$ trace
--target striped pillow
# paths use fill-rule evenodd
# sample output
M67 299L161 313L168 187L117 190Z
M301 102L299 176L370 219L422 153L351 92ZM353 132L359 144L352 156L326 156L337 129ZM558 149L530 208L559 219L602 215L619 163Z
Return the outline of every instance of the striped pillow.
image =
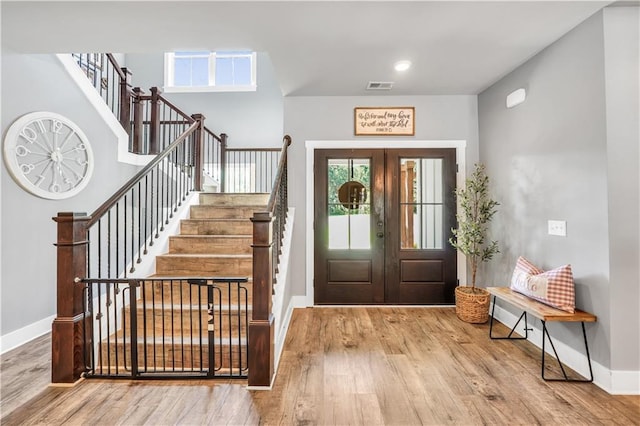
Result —
M565 265L546 272L539 269L523 257L519 257L512 276L510 288L513 290L544 303L562 310L573 313L575 312L575 285L573 279L572 270L570 265Z

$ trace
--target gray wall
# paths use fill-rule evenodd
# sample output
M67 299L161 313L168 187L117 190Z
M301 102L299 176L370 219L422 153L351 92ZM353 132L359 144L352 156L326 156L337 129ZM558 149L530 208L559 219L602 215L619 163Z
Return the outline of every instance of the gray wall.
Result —
M492 236L501 241L501 253L485 268L491 282L508 285L517 256L523 255L542 268L549 269L568 263L572 265L576 287L576 306L598 315L598 322L588 327L593 359L611 369L614 357L625 369L638 370L638 323L630 315L637 317L638 307L638 198L637 98L635 118L626 114L615 130L608 128L607 112L628 106L629 80L634 78L633 70L623 71L625 81L615 81L612 103L605 91L605 69L614 64L606 64L603 16L601 11L479 95L480 160L486 163L492 182L492 193L501 203L499 216L492 226ZM506 95L521 86L527 90L527 101L512 109L505 108ZM567 220L567 237L547 235L548 219ZM559 339L582 352L582 344L575 329L559 331ZM635 92L637 97L637 38L634 53L627 42L619 56L635 58ZM610 202L633 205L629 212L614 212ZM618 306L627 291L637 297ZM631 351L633 361L621 354ZM613 336L613 330L618 330L625 336ZM637 331L629 336L629 325ZM625 278L632 278L629 283L620 283ZM628 31L619 37L630 36ZM625 223L633 223L630 230ZM618 219L626 222L614 224Z
M283 135L283 98L269 56L265 53L257 53L257 90L253 92L218 92L196 93L165 93L164 96L187 114L202 113L205 117L205 125L216 134L225 133L229 136L228 143L230 147L280 147ZM149 87L162 87L164 83L164 53L153 53L149 54L126 54L126 65L132 72L132 84L148 92Z
M639 63L640 17L639 8L617 7L604 9L604 28L607 146L609 221L610 294L609 306L611 318L611 369L621 371L640 371L640 217L639 213L640 201L639 149L640 139L639 119L640 115L639 100L640 89L639 84L640 74Z
M289 149L289 203L296 208L296 217L293 234L293 249L291 261L293 290L293 295L302 295L306 294L305 283L306 266L305 229L310 225L306 223L306 158L305 140L355 140L353 116L355 106L415 106L415 136L408 139L423 140L467 140L466 159L467 167L478 159L477 96L411 96L405 97L383 96L371 96L369 97L286 97L284 101L285 132L291 136L293 142ZM379 137L359 137L359 139L368 139L385 140ZM389 147L393 147L393 143L389 142Z
M3 136L13 121L26 113L36 111L49 111L59 113L71 119L85 132L91 143L96 161L95 169L89 184L80 194L65 200L47 200L35 197L21 189L10 176L3 161L1 175L1 233L2 237L1 280L1 319L0 334L4 335L55 314L56 298L56 253L54 245L56 238L56 224L50 219L62 211L77 211L90 213L136 171L135 167L118 164L116 158L116 139L68 75L55 55L21 55L2 48L2 61L1 125Z

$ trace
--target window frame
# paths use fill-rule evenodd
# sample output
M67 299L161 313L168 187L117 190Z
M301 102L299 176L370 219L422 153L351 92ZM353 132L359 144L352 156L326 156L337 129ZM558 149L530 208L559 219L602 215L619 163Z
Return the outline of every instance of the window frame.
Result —
M233 53L237 51L209 51L208 64L208 86L175 86L175 51L164 53L164 81L163 92L168 93L190 93L213 92L248 92L257 90L257 52L253 51L248 51L245 53ZM249 57L251 65L251 82L247 85L215 85L216 67L216 60L218 56L223 57Z

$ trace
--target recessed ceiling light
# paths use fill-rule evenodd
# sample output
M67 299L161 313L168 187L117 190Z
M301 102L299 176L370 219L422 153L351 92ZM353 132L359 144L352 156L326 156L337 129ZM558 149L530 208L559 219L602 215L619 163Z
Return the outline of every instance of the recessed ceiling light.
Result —
M408 70L411 66L412 65L411 61L407 60L403 60L396 62L394 65L395 70L400 72Z

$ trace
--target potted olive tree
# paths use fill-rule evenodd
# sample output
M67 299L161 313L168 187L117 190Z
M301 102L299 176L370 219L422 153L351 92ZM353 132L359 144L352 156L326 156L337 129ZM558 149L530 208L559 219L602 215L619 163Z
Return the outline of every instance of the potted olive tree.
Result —
M488 261L499 251L497 241L486 242L488 225L496 212L496 207L500 203L490 198L488 191L489 179L482 164L476 164L475 169L470 178L466 179L465 187L457 190L456 195L459 202L460 210L457 215L458 229L452 229L453 236L449 240L451 245L465 255L471 268L472 278L470 287L457 286L455 291L456 307L456 314L461 320L472 323L484 323L488 320L490 295L485 289L476 287L476 276L479 263Z

